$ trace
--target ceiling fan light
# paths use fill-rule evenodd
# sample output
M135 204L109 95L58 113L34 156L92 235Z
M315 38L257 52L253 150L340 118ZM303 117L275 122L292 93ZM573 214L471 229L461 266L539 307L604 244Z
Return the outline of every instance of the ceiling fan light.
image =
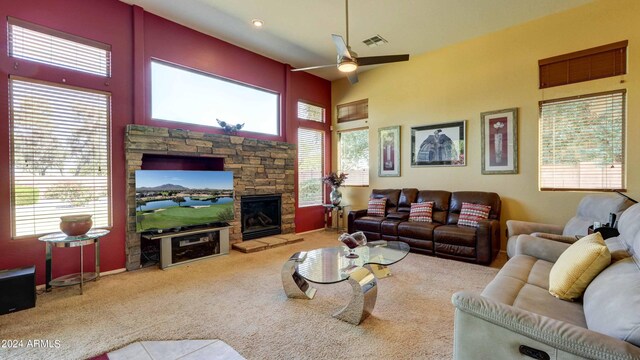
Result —
M356 70L358 66L356 62L350 59L345 59L341 61L340 62L337 67L339 71L347 73L352 72Z

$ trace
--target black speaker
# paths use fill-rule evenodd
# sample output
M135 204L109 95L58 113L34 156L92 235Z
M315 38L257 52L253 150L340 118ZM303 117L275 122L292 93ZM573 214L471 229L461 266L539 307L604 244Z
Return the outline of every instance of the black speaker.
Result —
M35 266L0 271L0 315L35 307L36 299Z

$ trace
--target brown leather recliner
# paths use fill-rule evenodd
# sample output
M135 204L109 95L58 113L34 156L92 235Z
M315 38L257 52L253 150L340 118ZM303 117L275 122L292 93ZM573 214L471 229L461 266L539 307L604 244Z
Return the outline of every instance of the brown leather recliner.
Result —
M500 225L501 199L495 192L456 192L409 189L396 190L386 189L384 190L373 190L370 198L387 197L386 217L367 216L367 210L351 211L348 216L348 230L351 234L356 231L363 231L369 240L396 240L406 242L414 252L489 265L499 252L500 246ZM463 202L492 206L488 219L479 221L479 228L457 225ZM433 223L408 221L411 203L429 202L434 201Z
M387 214L397 212L398 204L400 193L400 189L374 189L370 195L370 199L375 199L386 198L385 217L367 215L367 209L355 211L351 211L348 216L348 230L350 234L356 231L363 231L368 240L381 240L381 224L386 218Z
M424 202L434 202L432 215L433 223L408 221L403 222L398 225L398 240L405 242L410 245L414 252L432 255L434 254L434 229L446 223L449 207L451 193L447 191L436 191L425 190L417 192L417 197L415 202L419 203Z
M500 227L501 199L495 192L467 192L453 192L449 209L446 225L440 226L434 229L435 245L435 252L438 257L442 257L476 262L487 265L493 260L500 250ZM487 220L480 220L478 228L457 225L463 202L492 206Z

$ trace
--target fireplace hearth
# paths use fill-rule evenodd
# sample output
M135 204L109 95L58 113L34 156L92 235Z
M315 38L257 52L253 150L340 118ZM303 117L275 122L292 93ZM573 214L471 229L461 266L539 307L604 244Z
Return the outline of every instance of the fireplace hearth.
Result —
M242 239L247 240L254 239L282 233L281 226L281 195L276 194L272 195L241 196L241 221Z

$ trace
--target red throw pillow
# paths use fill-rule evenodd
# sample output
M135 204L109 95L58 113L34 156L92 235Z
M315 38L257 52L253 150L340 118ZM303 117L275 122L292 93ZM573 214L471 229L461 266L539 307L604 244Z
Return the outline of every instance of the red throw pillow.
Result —
M432 214L434 202L423 202L421 203L412 203L411 206L409 218L409 221L421 222L425 222L432 223Z
M385 215L386 201L388 200L385 198L381 198L379 199L370 199L368 203L367 215L370 216L377 216L384 217Z
M469 203L463 202L461 210L458 221L458 225L464 226L475 227L479 227L478 221L481 220L488 219L489 214L491 209L491 206L486 205Z

